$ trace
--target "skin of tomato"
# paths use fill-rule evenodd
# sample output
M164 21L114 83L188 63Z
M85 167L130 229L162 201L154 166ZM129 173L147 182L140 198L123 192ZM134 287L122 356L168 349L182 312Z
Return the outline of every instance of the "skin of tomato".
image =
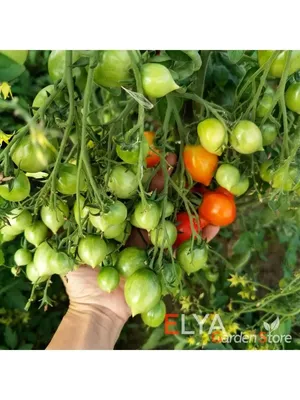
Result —
M28 54L28 50L1 50L0 52L17 63L21 65L23 65L25 62L27 58Z
M33 262L38 272L39 276L51 276L53 272L52 273L51 263L55 256L55 252L51 246L46 242L42 242L37 248L34 254Z
M200 145L187 145L184 149L183 156L185 167L191 176L194 181L201 183L207 186L210 184L218 164L218 159L217 155L208 152Z
M48 206L43 206L41 210L41 218L44 224L55 234L56 234L58 230L62 227L65 221L65 220L69 215L69 210L68 205L64 202L60 200L58 200L56 204L56 208L52 209Z
M150 239L153 245L159 248L163 248L165 249L170 247L175 243L177 236L177 231L176 227L173 223L169 221L165 221L164 226L165 227L153 229L150 233Z
M135 206L135 210L133 215L134 217L131 222L134 226L147 230L149 232L156 228L159 222L161 214L161 210L158 203L150 200L144 205L141 201Z
M14 255L14 260L17 266L23 266L29 264L32 260L32 254L29 250L24 248L21 248L17 250Z
M174 247L178 247L182 243L188 240L192 237L192 228L191 228L189 216L187 212L181 212L177 214L176 219L177 238L174 244ZM193 218L194 229L196 233L199 233L201 229L202 229L209 223L200 217L199 224L199 226L194 215Z
M8 223L11 230L13 234L18 234L22 233L25 229L26 227L32 223L32 217L31 213L27 210L17 209L12 209L7 217Z
M156 134L153 132L149 131L145 131L144 134L145 137L147 142L148 142L149 148L148 153L146 157L146 164L148 168L150 168L154 167L160 163L160 161L159 150L153 146Z
M271 65L269 74L274 77L279 78L282 76L284 69L287 57L287 51L281 51ZM289 71L289 75L290 75L297 71L300 67L300 50L293 50L291 57ZM268 60L274 52L273 50L258 50L258 60L259 66L263 66Z
M26 270L26 275L29 280L33 283L41 283L46 281L46 280L50 277L46 275L44 276L40 276L38 270L36 266L32 261L31 263L27 265Z
M141 314L141 317L144 323L148 326L155 328L161 325L163 322L165 318L166 312L166 308L165 304L161 299L152 309L147 312Z
M199 247L195 243L192 250L191 245L191 239L181 244L177 251L176 258L178 262L181 267L188 275L206 267L206 264L208 257L207 247Z
M113 239L121 235L125 230L127 222L126 221L122 222L122 223L114 225L109 225L104 231L104 237L107 239Z
M106 87L120 87L124 84L123 82L129 79L130 75L131 61L130 56L126 50L106 50L100 55L102 56L101 60L98 65L95 69L94 76L94 80L96 84Z
M77 166L72 164L62 164L59 169L57 178L56 187L59 192L63 194L70 195L76 194L77 186ZM87 184L84 176L81 172L80 177L79 187L80 191L87 191Z
M103 267L99 273L97 279L98 284L101 290L102 290L109 293L116 289L118 286L120 281L120 277L118 272L115 268L111 267Z
M66 54L65 50L52 50L48 59L48 72L51 79L54 82L58 80L62 79L63 76L65 71L65 60ZM77 61L80 57L80 52L78 51L73 51L72 54L72 61L73 63ZM74 68L73 71L73 77L77 73L78 75L78 72L79 68Z
M126 163L130 164L137 165L139 160L140 147L137 143L137 145L132 148L134 149L129 150L125 150L119 145L116 146L116 151L120 159ZM143 160L147 155L149 150L149 146L147 142L148 141L146 141L142 143Z
M300 83L298 82L297 82L290 85L285 94L286 106L292 111L298 113L296 114L300 114Z
M78 246L78 254L81 260L85 263L89 265L94 268L102 263L105 258L107 254L107 246L104 240L100 236L94 235L88 235L81 239Z
M272 144L275 140L278 134L278 129L276 125L268 122L269 123L266 123L261 126L261 131L263 139L263 146L267 146Z
M231 192L236 196L240 196L244 194L248 190L249 186L249 179L246 177L242 177L239 182L231 188Z
M228 142L228 138L226 130L222 123L218 120L214 118L208 118L198 124L197 130L200 142L203 147L209 152L217 155L221 155L225 148Z
M11 188L8 183L7 183L0 185L0 196L4 199L8 201L18 202L24 200L29 196L31 187L30 182L28 178L24 173L25 172L21 171L15 170L15 177L13 181Z
M231 188L239 182L240 178L240 173L238 169L232 165L228 164L221 164L217 170L215 177L219 185L230 191Z
M143 65L141 70L142 76L142 83L145 95L149 97L158 98L162 97L171 92L175 90L179 89L179 87L175 82L170 72L164 65L156 63L149 63Z
M52 274L62 275L66 275L66 274L74 269L75 265L74 261L66 254L63 252L54 252L53 256L51 257L50 264L50 269Z
M265 94L262 98L259 103L256 111L256 115L258 118L262 118L267 115L270 110L271 110L273 101L273 97L271 95L267 94Z
M218 226L226 226L230 224L235 220L236 216L236 207L234 201L228 197L219 193L211 193L205 195L201 204L199 208L199 215L208 221L210 224Z
M118 166L113 167L110 174L108 184L108 189L119 198L124 199L130 198L135 194L138 187L138 183L135 174L131 171L125 167L121 165L116 165Z
M234 196L233 193L232 193L226 189L220 186L213 192L222 194L228 197L233 200L234 200ZM211 191L210 193L212 193Z
M33 244L36 247L46 239L48 234L48 229L45 224L41 221L36 221L30 225L25 228L24 234L25 238L28 242Z
M242 154L249 154L253 153L257 151L263 151L262 142L262 135L260 130L257 125L251 121L245 120L241 120L243 121L238 122L234 128L231 134L230 138L230 142L233 148L238 152Z
M148 259L146 251L142 249L132 246L131 246L122 250L118 255L116 267L119 272L121 276L127 278L140 269L147 267L148 263Z

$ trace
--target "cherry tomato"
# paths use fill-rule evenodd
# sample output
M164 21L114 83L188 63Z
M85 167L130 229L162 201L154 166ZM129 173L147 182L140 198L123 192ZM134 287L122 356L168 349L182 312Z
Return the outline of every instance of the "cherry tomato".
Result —
M273 160L268 160L264 162L263 162L260 167L260 176L263 181L270 183L272 179L274 172Z
M127 221L125 221L120 224L112 225L108 226L104 231L104 237L107 239L114 239L120 236L125 231L127 223Z
M70 195L76 194L77 188L77 170L78 170L77 166L69 163L61 165L59 169L57 178L56 187L59 192L63 194ZM83 173L81 171L80 178L79 187L80 191L87 191L87 184Z
M295 82L297 83L292 83L287 90L285 94L285 96L286 106L292 111L298 113L296 114L300 114L300 82Z
M50 163L54 161L56 157L56 140L49 140L51 146L41 146L33 143L30 135L27 135L20 140L11 153L11 157L14 163L22 170L26 172L31 172L33 173L43 171L47 169Z
M134 173L125 167L120 165L117 165L112 168L109 178L108 183L108 189L119 198L124 199L130 198L136 193L138 186L138 182Z
M152 309L147 312L142 313L141 316L142 319L145 324L150 327L155 328L161 325L163 322L165 318L166 312L166 308L165 304L161 299Z
M205 271L204 269L204 273L206 278L209 282L214 283L218 280L219 276L219 272L218 271L214 271L210 269L206 269Z
M243 121L238 122L234 128L231 134L230 138L230 142L233 148L238 152L242 154L250 154L259 151L263 150L262 143L262 135L260 129L253 122L245 120L241 120Z
M164 65L156 63L150 63L142 65L142 82L144 93L149 97L158 98L162 97L171 92L175 90L179 89L179 87L175 82L170 72Z
M174 246L177 247L182 243L188 240L192 237L192 228L190 222L189 216L187 212L181 212L177 214L176 218L176 222L177 236ZM209 223L200 217L199 222L199 226L198 224L195 216L193 216L192 221L193 221L194 229L195 232L198 233Z
M158 277L159 277L162 289L162 295L164 296L168 294L172 294L175 295L178 293L180 284L181 282L182 274L182 270L179 264L175 262L173 263L169 263L163 264L162 268L159 269L158 273Z
M89 219L93 226L102 231L106 231L109 227L113 225L117 225L123 223L127 217L127 209L125 205L121 202L117 200L109 206L104 213L100 213L99 210L92 208L89 209L90 213L89 215Z
M21 65L23 65L25 62L27 58L28 54L28 50L1 50L0 52L17 63Z
M234 197L233 193L232 193L226 189L220 186L213 192L216 193L220 193L228 197L233 200L234 200ZM209 193L214 193L210 191L209 191ZM206 193L208 193L207 191Z
M125 244L129 237L131 233L132 227L130 223L128 221L125 228L125 229L120 235L115 237L114 240L120 243Z
M1 244L6 242L13 241L16 237L16 233L15 235L9 226L5 226L0 229L0 242Z
M144 268L138 270L129 277L126 281L124 289L125 298L127 303L131 310L133 316L138 314L147 312L153 308L159 301L161 296L161 286L159 280L157 276L153 271L149 269Z
M259 101L258 106L256 111L256 115L258 118L262 118L266 116L272 108L273 100L273 96L270 94L264 94L261 100Z
M63 252L54 252L52 258L51 256L50 265L51 274L64 275L73 270L75 265L74 261L66 254Z
M176 258L179 264L184 271L189 275L192 273L197 271L206 267L206 263L208 258L208 252L206 246L198 246L195 242L193 248L191 248L191 239L181 244L178 248Z
M17 250L14 255L14 260L17 266L24 266L28 264L32 261L32 254L29 250L24 248L21 248Z
M12 185L11 187L9 183L1 184L0 187L0 196L4 199L8 201L10 201L17 202L22 201L28 197L30 193L30 189L31 189L29 180L27 176L21 171L15 170L14 172L16 176L13 179Z
M52 269L52 262L54 258L56 253L50 245L46 242L42 242L37 248L34 254L33 262L36 267L38 274L40 277L45 276L50 276L53 274Z
M100 236L94 235L88 235L84 238L80 239L78 247L78 254L81 260L85 263L89 265L94 268L102 263L105 258L107 254L107 246L104 240Z
M25 228L24 235L26 239L29 243L31 243L36 247L46 239L48 233L48 229L46 225L41 221L35 221L30 225Z
M287 57L287 51L281 51L275 59L271 65L270 69L269 74L274 77L279 78L282 76L284 70ZM295 72L300 69L300 51L296 50L292 52L291 61L289 69L289 76ZM262 66L267 62L274 52L273 50L258 50L258 61L260 66Z
M173 223L169 221L165 221L162 227L158 228L158 227L151 231L150 234L150 239L152 244L157 247L166 249L171 247L175 242L177 237L177 231L176 227Z
M261 127L261 131L263 139L263 146L267 146L272 144L275 140L278 134L278 129L276 125L268 122L268 123L263 124Z
M102 52L102 57L100 62L95 69L94 76L94 80L96 84L106 87L121 87L130 77L131 60L130 56L126 50L106 50Z
M98 284L101 290L102 290L109 293L116 289L119 285L120 277L118 272L115 268L111 267L103 267L99 273L97 279Z
M27 226L31 224L32 220L32 216L30 212L27 210L18 209L15 209L11 210L9 215L7 215L8 224L10 228L12 233L17 235L23 232Z
M272 177L272 187L277 189L281 189L284 191L292 191L300 180L299 171L296 167L291 167L287 172L284 168L280 168L276 171L274 173Z
M46 275L42 276L40 275L36 265L32 262L28 264L26 268L26 275L29 280L33 283L41 283L45 281L50 277Z
M236 185L239 182L240 178L240 173L238 169L232 165L228 164L222 164L217 170L216 175L216 179L219 185L224 188L230 191L232 187Z
M79 221L79 211L80 213L80 218L82 223L86 217L87 217L89 213L89 209L86 205L85 207L85 199L81 194L79 197L79 203L76 198L73 209L75 219L78 225Z
M217 155L207 152L202 146L198 145L187 145L184 149L183 156L185 167L191 176L193 180L197 182L202 183L206 186L208 186L212 179L218 163L218 159Z
M208 118L198 124L197 130L200 142L203 147L209 152L217 155L221 155L225 148L228 142L228 136L225 128L223 124L218 120L214 118Z
M66 219L69 215L69 210L68 205L64 202L60 200L57 200L55 209L51 209L50 206L43 206L41 210L41 218L43 223L55 234L56 234L58 230L62 227Z
M159 150L153 146L156 134L153 132L149 131L145 131L144 134L150 148L147 155L146 160L146 164L148 168L151 168L159 164L160 162Z
M244 194L248 190L249 186L249 179L246 177L242 177L239 182L231 188L231 193L235 195L236 196L240 196Z
M131 222L133 226L147 230L148 232L156 228L159 222L161 215L161 210L159 204L156 202L149 199L145 205L142 201L135 206L135 210Z
M148 263L148 259L146 251L142 249L135 247L127 247L119 253L117 260L116 267L121 275L127 278L139 269L147 267Z
M52 93L53 93L54 89L54 85L48 85L40 90L37 94L33 101L32 106L33 110L33 114L35 114L38 109L42 106L43 106L45 102Z
M213 225L220 226L226 226L230 224L235 220L236 216L236 207L233 199L231 199L227 196L219 193L209 193L204 196L201 204L199 208L199 215Z
M146 157L149 150L149 146L147 142L148 141L144 141L141 146L138 144L136 144L127 149L122 147L121 145L117 145L116 148L117 155L118 155L120 159L126 163L130 164L137 165L139 161L139 157L140 147L143 153L143 159Z

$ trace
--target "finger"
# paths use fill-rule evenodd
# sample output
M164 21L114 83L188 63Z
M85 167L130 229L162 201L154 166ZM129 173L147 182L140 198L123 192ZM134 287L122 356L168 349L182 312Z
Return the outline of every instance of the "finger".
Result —
M162 169L161 168L153 178L151 182L149 187L150 191L152 191L156 190L159 192L163 190L164 186L164 174ZM166 162L168 163L167 165L168 173L170 176L173 172L177 162L177 155L173 153L169 153L166 157Z
M202 234L202 238L208 241L209 242L217 235L221 227L212 225L208 225L203 229Z

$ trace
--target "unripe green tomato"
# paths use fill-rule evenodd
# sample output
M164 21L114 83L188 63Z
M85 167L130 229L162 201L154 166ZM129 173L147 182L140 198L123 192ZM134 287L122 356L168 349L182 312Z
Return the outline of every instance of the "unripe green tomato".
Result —
M97 266L101 265L107 254L107 246L104 240L100 236L94 235L87 235L86 237L81 239L78 246L78 254L81 260L85 263L89 265L94 268Z
M281 168L280 168L276 171L274 173L272 177L272 187L277 189L281 189L284 191L292 191L295 187L296 183L300 182L299 181L299 172L296 168L292 167L288 170Z
M17 63L21 65L23 65L25 62L27 58L28 54L28 50L1 50L0 52Z
M122 146L118 144L116 147L116 151L119 158L126 163L134 165L138 165L139 159L140 147L143 154L142 159L144 160L147 155L149 150L149 146L147 142L148 141L143 141L142 146L141 147L138 143L130 149L123 149Z
M147 312L142 313L141 316L142 319L145 324L150 327L155 328L161 325L163 322L165 318L166 312L166 308L165 304L161 299L152 309Z
M272 107L273 101L273 96L269 94L264 94L264 95L261 100L260 100L256 111L256 115L258 118L262 118L266 116L268 114Z
M11 186L7 183L3 184L0 185L0 196L4 199L8 201L17 202L25 200L29 195L31 186L28 178L24 173L23 171L19 171L15 170L16 175Z
M56 187L59 192L63 194L70 195L76 194L77 190L77 170L78 170L77 166L69 163L67 164L62 164L59 169L57 178ZM79 191L87 191L87 185L83 171L80 172Z
M33 114L36 114L37 110L44 105L44 104L48 98L54 91L54 85L51 84L41 89L37 94L33 101L32 106L33 110Z
M32 261L32 253L27 249L21 248L17 250L14 255L14 260L17 266L24 266L28 264Z
M33 283L41 283L46 281L46 280L50 277L46 275L42 276L40 275L38 270L36 266L32 261L31 263L27 265L26 270L26 275L29 280Z
M127 217L127 209L125 205L125 204L120 201L117 200L113 202L113 203L109 205L107 211L101 214L105 224L109 225L113 224L114 225L124 222Z
M62 227L66 219L68 218L69 214L69 210L68 205L64 202L60 200L57 200L55 209L51 209L50 206L43 206L41 210L41 218L44 224L55 234L56 234L58 230Z
M145 250L134 247L127 247L120 252L117 259L116 267L119 272L121 276L128 278L130 276L139 269L147 267L148 263L148 259L147 254Z
M263 124L261 128L261 131L263 139L263 146L267 146L272 144L275 140L278 134L278 129L276 125L268 122L268 123Z
M173 214L174 212L174 204L170 201L168 200L166 204L165 214L165 218L167 218Z
M219 185L228 190L229 191L231 191L231 188L237 184L240 180L240 173L238 169L232 165L228 164L222 164L217 170L216 175L215 177Z
M268 160L264 162L263 162L260 167L260 176L263 181L270 183L272 179L274 172L273 160Z
M83 204L85 204L85 199L81 194L79 197L79 202L76 200L74 204L73 210L75 219L78 225L79 223L79 211L80 213L80 218L82 222L87 217L89 213L89 208ZM79 208L78 203L80 206Z
M125 221L120 224L112 225L111 225L104 230L104 237L107 239L113 239L121 235L125 230L127 222Z
M161 214L161 210L159 204L151 200L148 200L145 206L142 201L137 204L135 208L134 215L134 219L130 220L132 224L136 223L135 226L146 230L149 232L157 227L160 219Z
M157 276L152 270L144 268L138 270L129 277L126 281L124 289L125 298L128 305L131 308L132 316L134 316L140 313L144 313L150 310L159 302L161 295L161 286L159 280Z
M239 182L235 185L231 187L230 192L236 196L240 196L244 194L248 190L249 186L249 181L248 177L242 177Z
M171 222L166 220L165 221L162 227L158 228L156 228L150 232L150 237L151 243L155 246L159 248L165 248L163 249L169 248L175 243L177 236L177 229L175 225Z
M116 266L117 261L118 257L118 253L117 249L118 247L116 242L112 240L108 240L106 243L107 247L107 255L103 262L103 266Z
M257 151L263 151L262 142L262 135L260 130L257 125L250 121L246 120L241 120L243 121L238 122L234 128L231 134L230 138L230 142L233 148L238 152L242 154L249 154L253 153Z
M158 98L162 97L175 90L179 89L179 86L175 82L170 72L164 65L156 63L149 63L142 66L142 82L144 93L149 97Z
M66 274L74 269L75 265L74 261L66 254L63 252L54 252L53 256L50 261L50 266L51 274L66 275Z
M136 193L138 186L138 181L136 175L131 171L125 167L121 165L116 165L118 166L113 167L110 174L108 182L108 189L119 198L124 199L130 198Z
M296 114L300 114L300 84L299 82L295 82L290 85L285 94L285 96L286 106L292 111L298 113Z
M222 123L218 120L214 118L209 118L199 123L197 128L198 136L202 146L209 152L217 155L221 155L225 148L228 142L228 136L225 128Z
M204 273L206 278L209 282L214 283L218 280L219 276L219 272L218 271L214 271L210 269L206 269L205 271L204 269Z
M94 82L99 85L106 87L120 87L124 85L124 81L128 80L130 77L131 59L128 51L124 50L104 50L102 54L102 59L98 65L95 69L94 74Z
M52 262L54 258L56 253L50 245L46 242L42 242L37 248L34 254L33 260L34 264L35 265L38 272L39 276L50 276L53 274L52 269Z
M13 209L7 217L9 226L10 226L12 232L17 235L23 232L27 226L31 224L32 222L32 217L31 213L27 210L15 209Z
M48 72L51 80L54 82L63 78L65 71L66 50L53 50L50 54L48 60ZM73 51L72 54L72 61L73 63L77 61L80 57L80 52L78 51ZM79 73L78 68L74 68L73 71L73 76L74 76Z
M281 51L275 59L271 65L269 73L272 77L281 78L284 70L288 54L287 51ZM300 69L300 50L293 50L292 52L289 69L288 74L290 75ZM259 67L263 66L269 59L273 55L274 51L272 50L258 50L258 57Z
M129 237L131 233L132 227L130 223L128 221L127 223L124 232L121 233L121 234L114 238L114 240L120 243L125 244Z
M162 289L162 295L164 296L168 294L172 294L174 297L177 293L181 282L182 276L182 270L179 264L175 262L173 263L174 264L170 263L163 264L162 268L160 268L158 274L160 281Z
M99 273L97 279L98 284L101 290L102 290L109 293L116 289L119 285L120 277L118 272L115 268L107 266L109 267L103 267Z
M188 275L206 267L206 263L208 258L208 254L206 246L197 246L194 242L194 246L195 247L191 248L191 239L182 243L179 247L177 251L177 255L176 257L179 264Z
M11 228L10 226L5 226L0 229L0 243L5 243L11 241L13 241L16 237L17 236Z
M36 247L46 239L48 233L48 229L46 225L41 221L35 221L30 225L25 228L24 235L26 239L29 243L31 243Z

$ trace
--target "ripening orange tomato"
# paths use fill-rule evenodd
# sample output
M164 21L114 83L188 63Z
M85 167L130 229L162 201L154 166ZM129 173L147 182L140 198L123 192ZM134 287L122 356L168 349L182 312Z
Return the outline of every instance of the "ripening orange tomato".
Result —
M200 145L186 145L184 149L183 155L185 167L190 174L193 180L208 186L212 180L213 176L218 164L218 159L217 155L210 153L206 150Z
M203 200L199 208L199 215L211 224L217 226L226 226L230 224L235 220L236 216L236 208L235 204L234 199L225 194L212 192L204 195Z
M145 131L144 134L150 148L146 157L146 163L148 168L154 167L160 163L160 156L156 153L159 153L159 150L154 147L153 145L155 138L156 135L155 132L147 131Z

